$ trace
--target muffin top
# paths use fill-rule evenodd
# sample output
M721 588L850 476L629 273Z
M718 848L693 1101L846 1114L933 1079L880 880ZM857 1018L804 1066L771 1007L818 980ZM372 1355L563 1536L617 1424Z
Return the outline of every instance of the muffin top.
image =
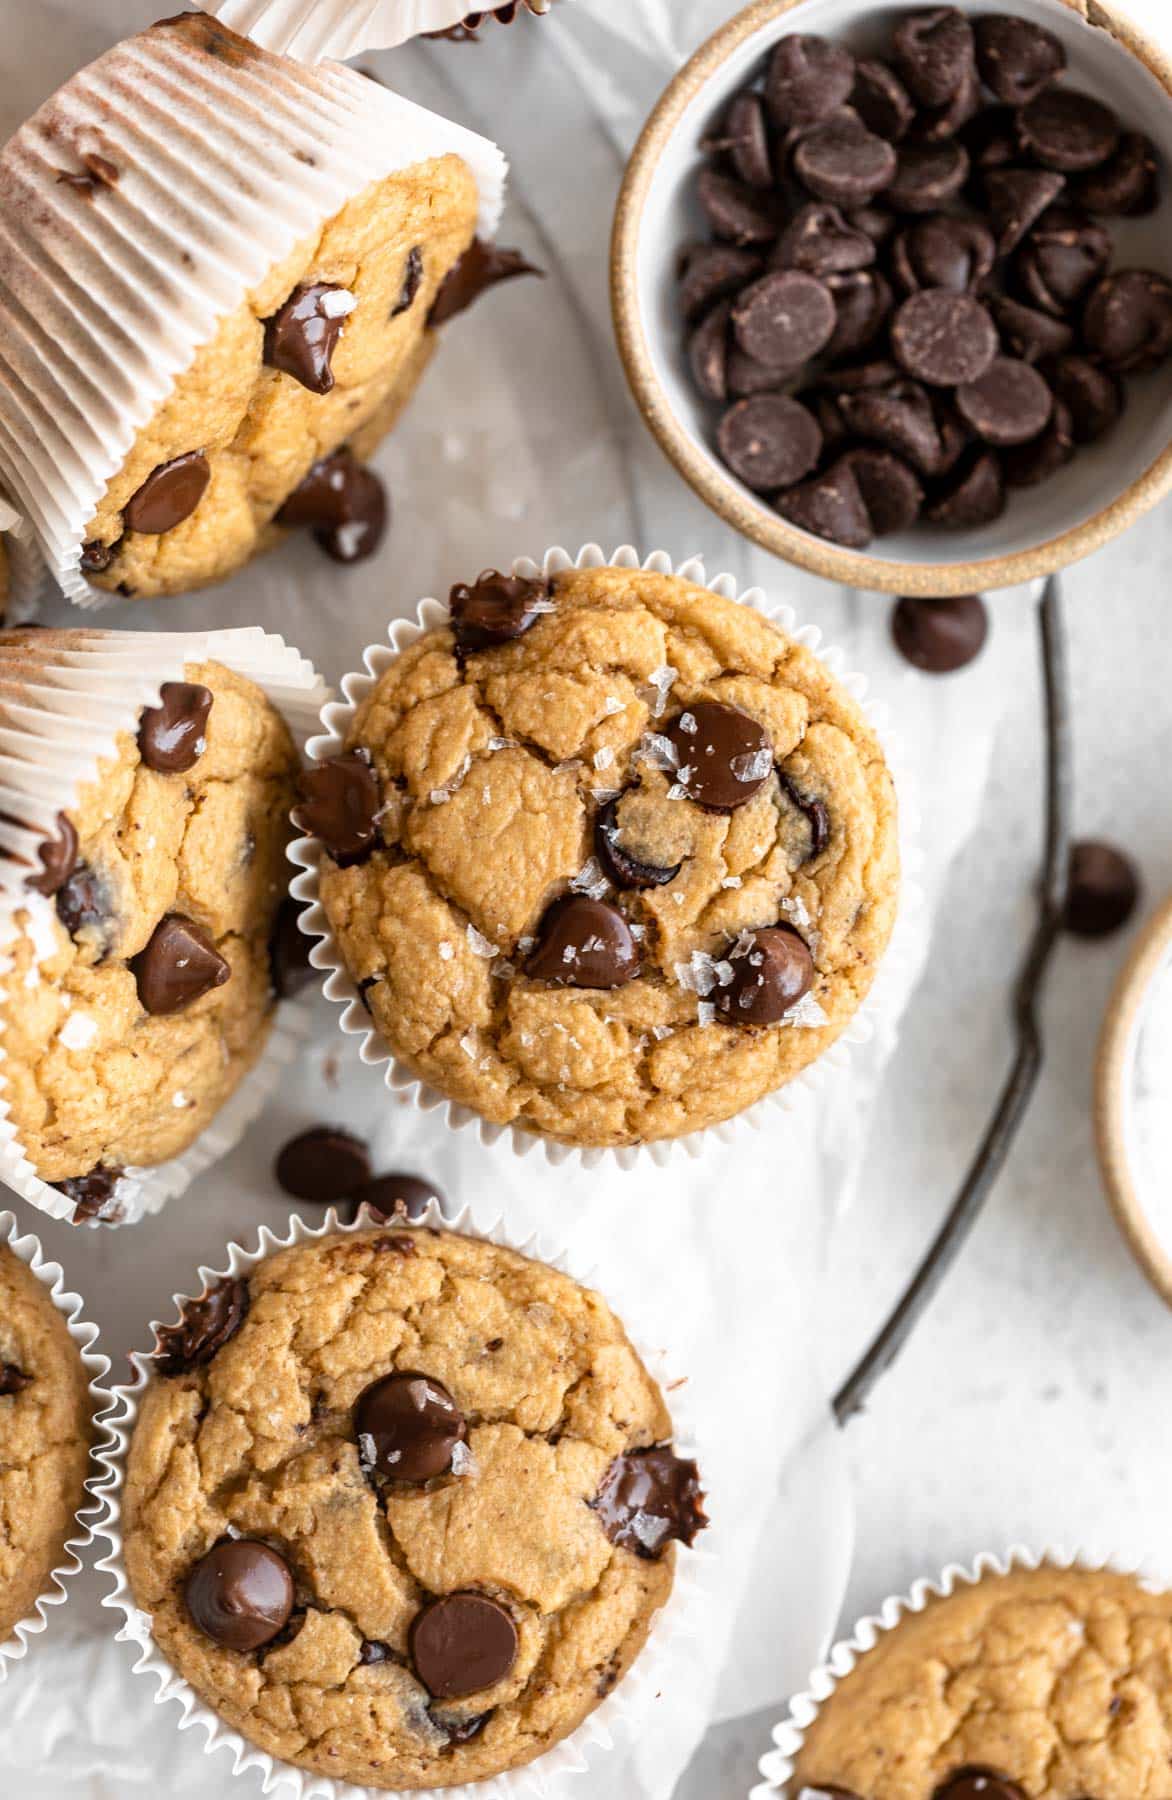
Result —
M63 1549L83 1501L91 1433L88 1378L78 1349L44 1285L7 1246L0 1246L0 1639L8 1637L46 1589L50 1572L61 1563Z
M180 1324L163 1330L130 1448L124 1503L126 1562L132 1588L163 1653L232 1727L276 1756L337 1778L378 1787L431 1788L484 1778L527 1762L573 1730L625 1673L672 1585L675 1545L704 1524L695 1466L673 1456L665 1401L603 1300L553 1269L483 1241L424 1229L381 1229L334 1235L281 1252L184 1307Z
M164 684L160 706L144 710L137 735L121 734L117 754L81 792L41 851L41 870L26 879L27 905L15 914L19 931L0 990L4 1099L28 1158L44 1180L64 1185L99 1174L163 1161L185 1149L207 1125L263 1047L273 1003L268 946L277 905L286 888L284 856L297 755L288 727L258 686L217 663L188 664L183 681ZM65 638L42 632L0 634L0 673L5 684L35 679L38 666Z
M833 1690L808 1730L789 1792L793 1800L829 1794L849 1800L1172 1800L1172 1594L1151 1592L1134 1578L1113 1573L1045 1568L988 1577L901 1619Z
M811 653L753 611L679 578L606 566L531 580L489 573L452 591L452 624L428 631L393 661L355 714L341 757L306 773L297 823L323 840L322 899L347 965L379 1030L408 1069L494 1122L510 1122L577 1145L627 1145L677 1136L728 1118L795 1076L839 1034L865 995L893 924L899 875L895 800L880 746L856 703Z

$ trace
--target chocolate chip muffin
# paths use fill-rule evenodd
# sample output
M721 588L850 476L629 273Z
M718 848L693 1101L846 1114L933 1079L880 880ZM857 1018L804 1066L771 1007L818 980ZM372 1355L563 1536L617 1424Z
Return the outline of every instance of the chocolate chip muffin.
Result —
M788 1793L793 1800L1081 1800L1168 1800L1172 1793L1172 1594L1152 1591L1132 1577L1099 1570L1044 1568L989 1575L900 1619L834 1688L808 1729Z
M8 1247L0 1244L0 1641L8 1637L47 1588L51 1571L61 1563L65 1545L83 1501L91 1435L88 1379L79 1351L44 1285Z
M38 1175L75 1198L83 1216L113 1204L121 1170L161 1163L185 1150L209 1124L264 1049L274 1005L269 943L286 885L284 855L298 754L283 718L256 684L217 663L192 663L141 716L136 735L122 733L116 754L63 813L18 892L0 995L3 1098L19 1142ZM21 684L85 634L0 632L1 703L20 700Z
M894 923L898 880L896 801L879 744L855 702L812 654L754 611L674 576L606 566L531 578L490 573L452 590L450 624L428 630L389 666L353 716L340 756L306 773L296 823L322 841L321 899L347 967L394 1056L413 1074L484 1116L579 1146L627 1146L680 1136L730 1118L799 1074L841 1033L866 993Z
M627 1672L672 1586L677 1540L689 1543L705 1523L696 1465L675 1456L664 1399L603 1299L553 1269L482 1240L424 1229L382 1229L334 1234L283 1251L184 1305L179 1324L163 1329L129 1449L123 1506L126 1566L135 1602L149 1614L157 1647L227 1724L273 1755L308 1770L371 1787L426 1789L480 1780L527 1763L573 1731Z

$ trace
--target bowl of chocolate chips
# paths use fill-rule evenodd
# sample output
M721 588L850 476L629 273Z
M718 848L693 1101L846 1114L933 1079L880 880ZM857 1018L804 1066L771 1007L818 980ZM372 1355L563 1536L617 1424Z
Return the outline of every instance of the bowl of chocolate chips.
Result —
M756 0L705 43L672 81L645 127L622 184L612 244L612 301L620 354L642 415L679 472L727 522L778 556L848 586L927 596L964 594L1028 581L1086 557L1172 489L1172 62L1108 0L1089 11L1079 0L1015 0L1012 10L982 5L924 7L921 0Z

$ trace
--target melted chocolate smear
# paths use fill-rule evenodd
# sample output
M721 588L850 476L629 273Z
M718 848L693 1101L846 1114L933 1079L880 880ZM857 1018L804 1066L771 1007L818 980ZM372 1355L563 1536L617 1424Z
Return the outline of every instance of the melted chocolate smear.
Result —
M443 279L428 316L428 326L440 326L467 308L487 289L501 282L525 275L533 275L544 278L544 271L529 263L519 250L504 248L477 238Z
M179 1323L156 1327L155 1362L159 1373L165 1376L181 1375L196 1367L206 1365L239 1329L249 1311L250 1295L247 1281L242 1278L226 1278L211 1287L202 1297L183 1301Z
M429 1711L429 1717L437 1729L446 1734L448 1741L448 1747L455 1747L473 1741L481 1735L492 1716L494 1708L485 1712L464 1718L450 1718L433 1711Z
M672 1539L691 1545L708 1523L697 1465L694 1460L678 1458L669 1444L630 1452L616 1458L607 1470L592 1505L610 1542L646 1560L657 1560Z
M331 365L333 355L347 319L353 311L354 296L346 289L336 284L307 284L297 287L279 311L264 322L264 362L275 369L288 374L310 392L320 396L330 393L335 383Z
M5 1363L0 1365L0 1397L14 1396L32 1384L33 1378L25 1373L14 1364Z
M599 861L610 880L622 889L636 889L667 885L678 875L682 862L666 868L644 863L624 850L620 841L617 813L619 800L615 798L602 807L595 820L595 846Z
M83 544L80 560L81 571L86 574L102 573L108 568L113 560L118 548L117 544L109 545L97 540L91 540Z
M156 467L126 504L122 518L127 529L144 535L161 536L188 518L200 503L209 484L211 471L206 455L197 449Z
M473 584L457 584L452 587L449 600L453 632L458 653L462 655L491 648L520 637L535 623L541 608L550 598L550 585L545 579L508 576L493 570L485 570Z
M94 1221L117 1224L125 1216L124 1209L117 1195L118 1184L124 1172L121 1168L98 1164L85 1175L71 1178L52 1185L75 1203L71 1224L78 1225Z
M57 814L57 832L55 836L45 838L37 849L43 872L26 877L25 886L47 897L57 895L77 866L78 838L76 830L64 812Z
M95 869L83 862L77 864L56 894L56 909L64 927L74 938L85 927L108 925L114 916L110 891Z
M409 310L418 292L423 276L423 260L420 246L414 246L408 254L405 266L403 283L398 301L392 309L389 317L394 318Z
M385 484L375 472L359 461L346 446L317 461L278 511L275 522L289 528L309 528L318 546L334 561L346 566L368 559L376 553L385 535L390 517L390 503Z
M213 701L212 691L205 686L173 681L162 684L159 706L143 710L138 736L138 746L144 766L162 774L183 773L191 769L204 753L207 745L206 728Z
M298 829L319 839L330 857L342 867L362 859L374 849L377 837L377 822L382 806L378 780L371 766L369 752L361 747L301 771L298 782L301 799L292 816Z
M788 776L779 772L780 785L787 799L806 819L811 829L811 844L806 860L812 860L820 855L827 847L830 837L829 811L821 800L804 796Z

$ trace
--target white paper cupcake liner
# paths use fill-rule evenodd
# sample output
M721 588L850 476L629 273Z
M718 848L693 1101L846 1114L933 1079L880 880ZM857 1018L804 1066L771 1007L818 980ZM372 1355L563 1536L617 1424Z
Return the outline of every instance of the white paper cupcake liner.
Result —
M67 595L83 607L107 604L115 597L90 585L79 565L84 532L133 444L220 322L286 255L372 182L421 161L454 151L471 167L480 189L480 234L493 236L503 205L506 159L492 143L397 96L351 69L330 64L315 68L253 48L236 58L198 51L189 32L171 22L117 45L58 91L0 152L0 312L0 482L34 527L51 573ZM112 164L118 177L88 193L60 180L61 173Z
M45 584L46 570L32 530L19 514L0 496L0 535L7 558L8 590L1 612L0 625L8 627L24 624L35 615L40 597Z
M206 9L241 34L272 51L290 55L311 64L328 57L343 60L373 50L396 47L418 35L451 29L476 12L487 20L502 12L546 14L553 0L443 0L211 0Z
M109 1360L97 1349L98 1329L83 1318L83 1298L67 1288L62 1266L46 1258L39 1240L32 1233L23 1233L13 1213L0 1210L0 1243L18 1257L44 1286L66 1325L88 1375L92 1417L96 1422L112 1405L112 1393L104 1384L110 1368ZM100 1504L92 1498L99 1475L97 1454L110 1440L104 1426L96 1426L91 1462L92 1473L84 1486L90 1499L77 1512L76 1530L63 1547L63 1561L50 1572L45 1589L38 1598L33 1613L18 1623L10 1636L0 1642L0 1686L6 1680L10 1666L26 1657L32 1640L46 1629L51 1610L62 1605L68 1597L68 1582L82 1569L82 1554L93 1540Z
M849 1635L835 1643L824 1660L811 1672L806 1689L791 1699L787 1716L772 1731L774 1747L762 1757L758 1766L762 1781L750 1790L749 1800L773 1800L790 1782L806 1736L820 1708L861 1659L907 1615L921 1612L929 1602L949 1597L956 1589L974 1586L986 1578L1004 1576L1015 1571L1036 1571L1043 1567L1111 1572L1134 1577L1153 1592L1167 1589L1169 1579L1148 1562L1089 1547L1071 1550L1053 1546L1037 1551L1015 1545L1004 1553L981 1552L970 1565L949 1564L937 1578L917 1580L907 1594L888 1596L876 1614L863 1616Z
M647 1641L626 1675L577 1730L525 1767L486 1780L438 1790L472 1800L555 1800L565 1777L589 1772L603 1753L632 1738L649 1705L670 1683L672 1669L682 1657L696 1654L719 1563L721 1501L697 1440L687 1384L671 1359L670 1318L664 1305L653 1315L640 1289L625 1295L608 1270L601 1282L595 1270L578 1268L559 1241L537 1232L518 1239L498 1213L486 1212L484 1223L476 1223L476 1208L467 1205L451 1216L433 1199L423 1214L402 1228L434 1228L483 1239L549 1265L583 1285L600 1290L629 1334L631 1343L670 1404L674 1445L681 1456L696 1458L713 1520L694 1548L678 1545L673 1590L653 1621ZM94 1528L111 1546L97 1567L113 1578L113 1588L102 1603L123 1617L118 1639L139 1647L134 1671L155 1678L155 1704L180 1703L179 1730L202 1729L205 1753L228 1750L234 1773L259 1770L265 1795L286 1783L301 1800L369 1800L372 1794L405 1800L418 1791L370 1789L305 1772L253 1746L208 1707L154 1646L150 1618L135 1604L122 1561L121 1492L138 1407L153 1365L149 1353L132 1354L133 1382L115 1388L104 1444L98 1459L105 1471L96 1484L103 1510ZM246 1275L272 1253L334 1233L361 1230L380 1220L364 1206L356 1220L343 1225L332 1207L318 1226L293 1215L283 1235L261 1226L253 1251L233 1242L220 1269L200 1268L196 1295L218 1280Z
M424 1112L440 1109L449 1129L475 1127L486 1146L507 1138L518 1157L540 1150L555 1167L571 1159L590 1169L606 1161L629 1171L648 1157L659 1167L679 1156L696 1157L713 1138L730 1144L740 1131L757 1129L780 1113L798 1113L831 1073L846 1065L853 1047L870 1041L878 1025L893 1028L895 999L916 956L914 918L922 909L916 809L905 802L902 770L898 783L902 876L898 917L870 994L833 1044L806 1070L732 1119L685 1136L621 1148L586 1148L569 1145L515 1125L496 1125L416 1077L396 1057L373 1022L350 975L320 899L320 843L305 836L290 843L289 858L304 871L290 884L293 896L306 904L299 921L302 931L319 939L310 955L313 966L328 972L324 993L342 1007L341 1032L359 1040L360 1059L370 1066L386 1065L386 1087ZM643 558L629 545L607 556L599 545L587 545L573 558L560 546L549 549L540 563L522 557L512 564L513 573L529 577L609 566L675 575L759 612L813 653L851 694L882 741L889 767L901 762L885 707L868 700L866 678L847 671L844 652L823 644L818 628L798 625L791 607L773 603L759 586L740 592L731 574L709 579L698 556L676 563L661 549ZM367 673L348 674L340 683L345 699L330 702L322 711L323 735L311 738L306 751L312 761L326 760L340 752L357 708L393 661L426 631L448 622L448 604L428 597L419 602L414 620L391 621L387 629L388 642L369 645L362 655Z
M0 649L0 816L0 912L0 975L10 966L6 950L22 929L49 945L54 902L23 886L30 867L37 868L42 832L55 834L57 814L75 804L79 784L95 780L100 761L114 754L118 734L136 730L141 708L158 704L162 682L181 677L185 663L214 660L257 683L283 716L301 748L330 690L296 649L256 626L194 633L144 633L87 628L70 632L68 646L59 648L46 636L47 662L19 679L20 693L15 698L6 685L8 669ZM308 1009L294 999L279 1002L262 1055L200 1137L179 1156L153 1167L129 1169L119 1187L122 1215L113 1223L128 1223L158 1210L198 1175L231 1150L260 1111L308 1030ZM72 1219L75 1202L40 1178L24 1152L5 1097L4 1050L0 1044L0 1179L34 1206L56 1218Z

